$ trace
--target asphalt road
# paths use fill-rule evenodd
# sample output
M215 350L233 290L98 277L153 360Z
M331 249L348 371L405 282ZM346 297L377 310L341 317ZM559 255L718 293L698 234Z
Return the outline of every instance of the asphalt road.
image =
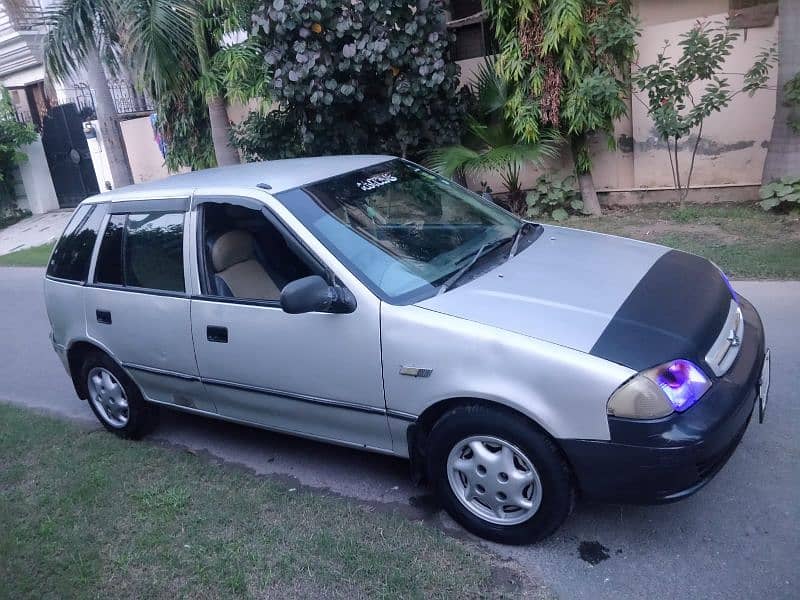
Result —
M764 319L773 358L773 376L766 424L752 423L730 462L708 486L690 499L669 506L641 507L580 504L562 529L544 543L533 547L511 548L474 540L515 561L562 598L646 598L797 598L800 569L800 443L800 282L740 282L736 287L754 303ZM247 466L258 473L287 475L304 484L402 511L464 536L460 529L431 505L425 489L409 484L406 462L233 425L167 412L153 437ZM49 327L44 310L41 269L0 269L0 400L40 408L88 423L96 423L88 406L76 398L66 375L48 342Z

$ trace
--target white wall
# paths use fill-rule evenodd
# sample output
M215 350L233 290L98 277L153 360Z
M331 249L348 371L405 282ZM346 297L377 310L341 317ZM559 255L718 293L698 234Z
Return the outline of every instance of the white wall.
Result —
M39 214L59 209L58 202L41 140L37 138L33 143L21 148L28 158L25 162L19 165L19 171L25 191L25 200L19 202L21 208L26 208L34 214Z

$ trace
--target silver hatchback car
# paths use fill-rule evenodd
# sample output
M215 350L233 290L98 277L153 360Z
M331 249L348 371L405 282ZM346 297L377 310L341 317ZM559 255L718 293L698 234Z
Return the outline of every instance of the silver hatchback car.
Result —
M53 344L76 388L106 428L125 438L139 438L154 426L161 406L410 459L414 478L429 481L444 508L467 529L483 537L507 543L530 543L551 534L569 514L576 496L612 502L666 502L688 496L709 481L735 449L755 409L763 421L770 363L759 315L713 264L696 256L637 241L523 221L495 205L411 162L387 156L348 156L271 161L185 174L88 198L78 207L50 259L44 286Z

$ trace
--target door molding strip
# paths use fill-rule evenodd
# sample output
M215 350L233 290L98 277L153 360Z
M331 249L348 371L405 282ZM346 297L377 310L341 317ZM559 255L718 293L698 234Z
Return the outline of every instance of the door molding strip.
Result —
M406 421L415 422L417 417L408 413L371 406L301 394L237 383L224 380L203 377L129 363L122 363L122 366L128 369L190 381L200 382L206 385L240 390L330 407L339 408L372 414L379 414Z

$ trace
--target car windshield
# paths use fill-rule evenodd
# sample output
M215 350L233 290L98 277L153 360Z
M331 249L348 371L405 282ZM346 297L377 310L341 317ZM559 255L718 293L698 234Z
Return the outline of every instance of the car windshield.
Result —
M284 205L344 264L377 295L394 304L407 304L432 296L447 279L466 265L481 248L499 247L501 240L512 239L521 222L516 217L469 191L412 163L397 159L354 171L277 195Z

